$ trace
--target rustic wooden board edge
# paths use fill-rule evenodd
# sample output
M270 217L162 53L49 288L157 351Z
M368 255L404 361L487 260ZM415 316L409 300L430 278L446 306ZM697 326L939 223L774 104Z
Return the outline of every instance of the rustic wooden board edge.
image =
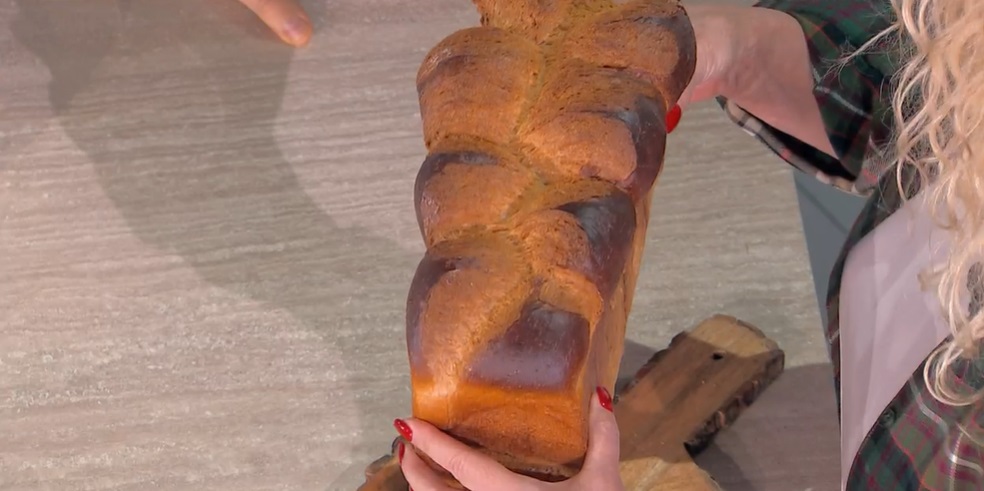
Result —
M409 485L402 473L395 450L391 450L390 453L382 456L368 465L365 471L365 475L366 481L356 491L408 491ZM399 437L393 441L392 447L396 448L401 439Z
M769 338L759 328L735 318L718 314L710 319L716 318L734 323L750 331L760 337L769 347L771 351L769 361L761 378L750 380L737 392L733 395L730 401L719 409L714 415L705 422L684 445L689 454L693 457L698 455L708 447L720 432L734 424L742 413L751 406L768 387L779 378L785 369L785 352L781 350L776 342ZM642 378L637 376L634 380Z
M620 469L626 489L630 491L720 491L720 487L711 476L693 461L693 454L705 448L722 429L731 425L748 406L782 372L785 356L776 343L756 328L731 316L715 315L704 320L691 329L675 336L668 347L652 357L621 392L615 410L622 433L622 459Z
M655 353L636 373L634 377L614 395L615 405L629 393L656 368L669 352L691 333L704 324L714 321L732 323L749 331L759 337L769 350L769 360L761 377L747 381L736 393L730 394L726 401L683 445L691 456L695 456L708 447L720 432L734 424L742 413L781 375L785 367L785 354L774 341L769 338L758 328L731 316L718 314L706 319L690 330L681 332L674 337L666 348ZM397 445L402 440L398 437L393 441L390 453L382 456L367 466L365 473L366 481L356 491L408 491L409 486L402 474L396 453ZM708 487L714 480L708 476Z

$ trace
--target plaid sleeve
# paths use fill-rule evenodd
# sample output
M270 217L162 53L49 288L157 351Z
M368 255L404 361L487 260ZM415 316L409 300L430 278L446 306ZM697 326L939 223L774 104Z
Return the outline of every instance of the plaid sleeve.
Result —
M872 49L842 65L841 60L891 25L894 14L889 0L760 0L755 6L785 12L797 20L803 29L809 50L815 83L814 91L831 144L838 158L833 157L768 125L724 98L719 98L719 102L733 121L756 137L787 162L827 183L850 192L864 194L875 183L882 172L869 156L890 137L891 103L887 88L883 90L893 73L893 58L880 49Z

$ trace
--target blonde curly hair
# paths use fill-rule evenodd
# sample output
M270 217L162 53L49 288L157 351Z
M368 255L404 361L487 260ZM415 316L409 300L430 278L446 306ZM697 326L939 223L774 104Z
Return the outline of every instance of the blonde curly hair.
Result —
M984 333L984 316L979 308L968 307L981 288L981 253L984 249L984 112L984 0L892 0L895 15L893 27L878 36L859 51L889 39L901 51L903 63L893 82L892 103L895 135L888 153L894 162L900 186L904 184L903 172L915 169L926 192L940 226L951 234L951 249L946 261L923 278L925 287L935 287L944 317L952 333L952 338L932 352L923 372L929 391L940 401L955 406L974 404L984 398L984 389L969 394L955 381L953 369L958 362L979 357ZM902 196L912 196L911 189L900 189Z

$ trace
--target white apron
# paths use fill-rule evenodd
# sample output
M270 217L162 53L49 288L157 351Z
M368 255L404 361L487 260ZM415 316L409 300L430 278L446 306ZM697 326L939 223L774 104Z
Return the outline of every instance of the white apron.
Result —
M845 489L851 465L864 438L887 406L933 349L949 335L949 330L942 318L933 285L923 292L918 276L932 263L938 265L949 249L947 234L931 218L924 192L920 193L860 241L848 255L843 276L840 305L841 394L842 410L841 443L841 490Z

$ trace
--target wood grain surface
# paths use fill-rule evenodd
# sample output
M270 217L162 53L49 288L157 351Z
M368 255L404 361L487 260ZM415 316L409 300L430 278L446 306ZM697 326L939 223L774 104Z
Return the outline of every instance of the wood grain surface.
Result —
M622 445L620 451L622 480L628 491L717 491L719 487L709 474L695 464L685 444L699 438L700 447L704 447L723 429L732 424L783 371L785 359L781 349L757 329L730 316L716 315L705 320L695 327L674 337L669 347L653 358L622 392L615 407Z
M413 79L424 53L446 34L476 21L471 3L461 0L304 0L317 28L310 46L296 51L282 44L236 0L0 0L0 263L0 490L350 490L361 482L363 468L396 436L389 422L410 412L403 314L407 288L422 247L412 208L413 179L424 155ZM715 312L726 312L759 326L788 352L788 373L701 462L728 490L835 491L838 474L833 396L789 169L731 124L712 103L690 110L669 143L633 310L624 373L631 373L676 331ZM802 442L819 438L804 454Z

